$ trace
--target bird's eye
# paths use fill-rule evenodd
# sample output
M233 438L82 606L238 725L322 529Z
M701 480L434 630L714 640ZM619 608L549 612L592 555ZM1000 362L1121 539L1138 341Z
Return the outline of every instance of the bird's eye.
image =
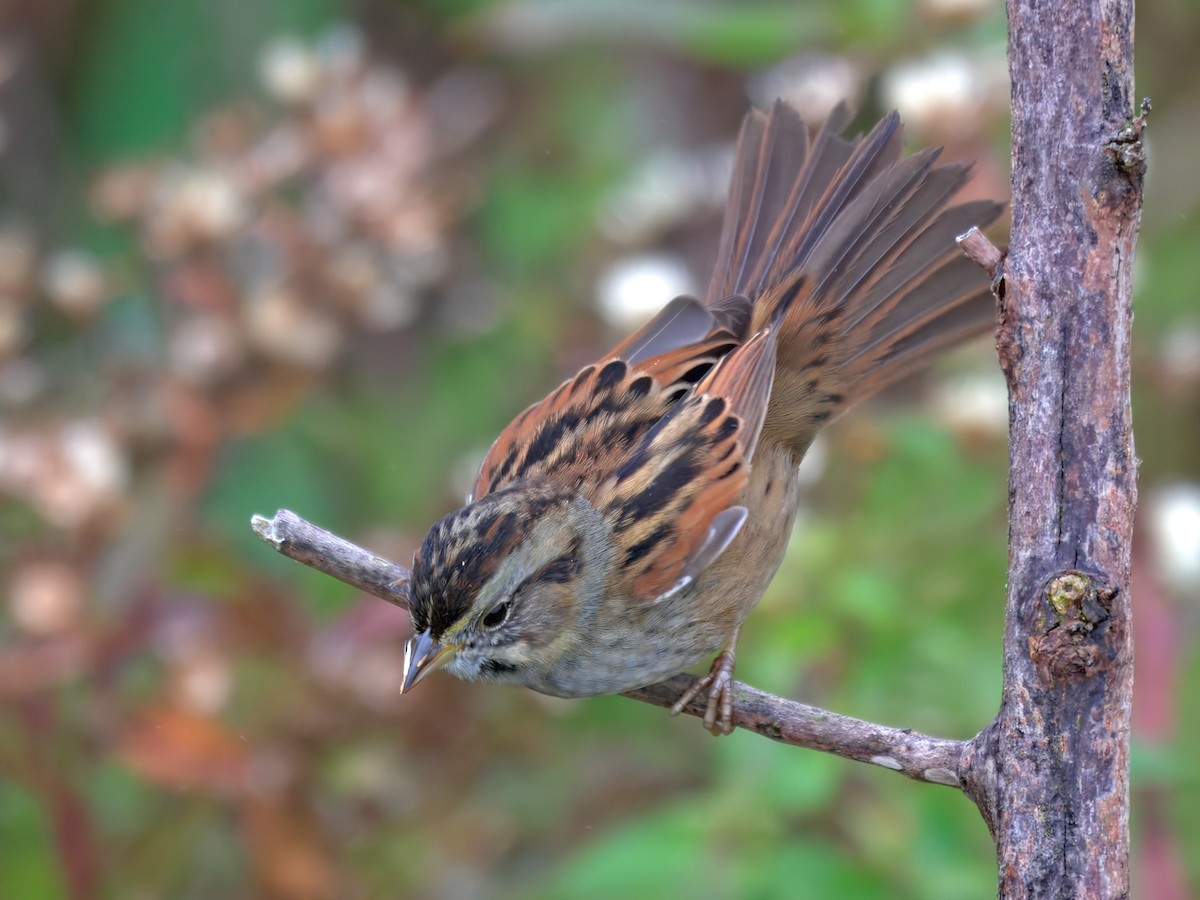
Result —
M510 606L508 600L503 600L496 604L484 617L482 621L483 626L489 628L495 628L502 624L508 616Z

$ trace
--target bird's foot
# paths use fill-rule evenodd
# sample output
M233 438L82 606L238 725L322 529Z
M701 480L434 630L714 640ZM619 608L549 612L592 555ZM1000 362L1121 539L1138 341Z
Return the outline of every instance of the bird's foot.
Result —
M732 689L735 660L735 649L738 633L736 628L726 647L715 659L708 674L695 679L685 692L679 697L670 710L672 716L680 714L689 703L704 691L707 695L707 706L703 720L705 728L714 736L733 733Z

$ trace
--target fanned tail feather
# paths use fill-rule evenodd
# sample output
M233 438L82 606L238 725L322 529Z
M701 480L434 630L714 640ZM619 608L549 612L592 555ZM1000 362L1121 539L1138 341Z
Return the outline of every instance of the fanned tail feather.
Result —
M955 237L973 225L986 226L999 215L1003 205L989 201L950 205L969 175L967 166L936 164L939 151L926 149L904 158L901 122L896 112L885 117L866 135L849 141L839 135L851 118L845 106L839 106L814 136L794 109L777 101L768 113L753 111L743 123L717 262L705 302L714 309L741 295L753 302L747 333L769 326L778 329L778 370L764 430L802 451L825 420L922 366L935 353L989 328L995 318L986 278L956 247Z

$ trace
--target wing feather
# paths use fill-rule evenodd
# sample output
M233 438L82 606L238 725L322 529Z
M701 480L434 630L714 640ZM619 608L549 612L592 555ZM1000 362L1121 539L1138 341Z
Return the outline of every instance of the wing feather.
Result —
M775 334L765 330L724 358L632 450L596 496L607 504L604 511L627 554L623 564L632 571L633 592L647 603L664 599L689 583L726 548L741 528L746 513L735 503L747 481L753 454L769 400L775 360Z

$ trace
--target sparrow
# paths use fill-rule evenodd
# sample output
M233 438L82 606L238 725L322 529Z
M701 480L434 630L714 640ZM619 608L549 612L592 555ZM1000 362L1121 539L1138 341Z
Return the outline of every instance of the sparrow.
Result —
M715 734L732 731L732 680L739 629L781 564L797 510L797 466L820 428L840 413L927 364L935 355L993 327L994 309L987 278L956 247L955 236L996 219L1003 206L990 200L953 202L970 175L968 165L938 165L938 148L904 155L901 119L891 112L863 137L842 137L852 115L841 105L814 131L790 105L778 101L767 111L751 110L741 127L721 236L705 300L677 297L627 340L519 414L497 437L481 466L466 505L433 524L415 556L408 590L414 637L406 645L403 692L439 668L465 680L519 684L548 695L571 698L622 693L676 676L715 654L709 674L696 679L671 711L676 714L701 693L707 698L705 726Z

